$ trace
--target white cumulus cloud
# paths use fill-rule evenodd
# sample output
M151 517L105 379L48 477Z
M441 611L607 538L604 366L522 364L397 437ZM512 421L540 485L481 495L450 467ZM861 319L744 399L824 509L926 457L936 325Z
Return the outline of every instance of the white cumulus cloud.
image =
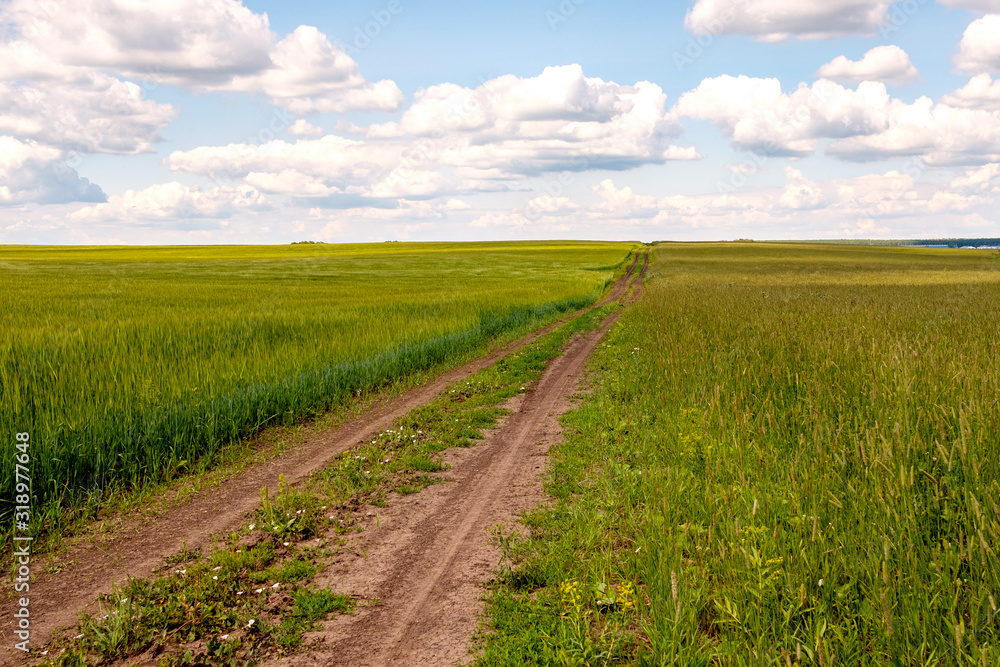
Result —
M703 80L697 88L682 95L674 110L677 115L710 120L728 137L735 148L773 156L804 157L815 153L820 139L833 139L824 152L844 160L859 162L917 155L929 165L974 165L996 161L1000 155L1000 112L981 109L958 108L923 97L909 103L890 97L883 83L865 82L853 90L822 79L809 86L802 84L792 93L783 93L777 79L722 76Z
M301 114L353 110L397 110L403 96L393 81L368 82L361 76L356 63L315 27L301 26L280 40L270 27L267 15L253 12L237 0L185 0L138 2L127 0L81 0L72 3L38 2L31 0L12 0L0 7L0 25L10 26L11 37L0 50L0 78L32 79L47 78L72 79L84 70L108 71L138 81L179 85L202 91L226 90L265 95L292 113Z
M289 133L296 136L321 136L325 133L323 129L314 125L303 119L297 119L288 129Z
M533 221L518 211L489 211L477 217L468 224L472 227L484 228L497 227L524 228L533 225Z
M186 186L176 181L151 186L141 190L128 190L122 195L111 196L107 202L81 208L69 214L70 220L78 222L99 222L114 221L137 222L166 222L183 226L187 222L213 218L227 218L238 212L267 209L269 205L264 196L251 186L219 187L203 190L197 186Z
M672 145L669 140L679 134L681 128L667 112L665 93L656 85L645 81L628 86L585 76L580 65L548 67L537 77L521 78L509 75L489 80L475 90L445 83L418 92L414 104L405 112L398 126L394 123L383 136L409 135L429 138L426 152L438 154L441 161L453 166L483 169L499 168L509 172L527 174L561 170L622 169L675 159L697 159L697 151ZM375 127L369 136L382 136L382 128Z
M865 81L880 81L888 84L899 85L911 82L918 78L919 73L904 50L894 45L877 46L867 52L859 61L853 61L843 56L839 56L819 69L816 76L848 84L858 84Z
M569 215L581 208L567 197L543 194L531 199L526 206L526 210L532 215Z
M87 67L113 70L129 76L182 85L213 85L227 83L235 75L258 71L271 65L270 53L274 39L266 15L256 14L235 0L183 0L139 2L124 0L78 0L72 3L40 2L33 0L10 0L0 11L0 22L14 25L18 41L43 46L48 57L68 68Z
M1000 163L990 163L976 169L966 170L963 175L955 178L950 184L953 191L964 194L982 193L986 192L1000 194Z
M85 152L128 153L152 152L154 143L160 139L160 131L177 115L174 107L144 98L141 89L136 84L98 73L89 73L73 82L51 81L35 84L0 81L0 132L70 150Z
M903 169L848 178L819 181L810 179L797 169L785 168L786 185L736 189L726 194L672 195L658 198L636 192L628 185L618 186L609 178L594 188L602 200L580 212L580 217L598 225L607 225L610 220L617 226L630 225L661 230L711 229L714 234L727 234L726 230L741 230L733 234L745 235L753 229L766 230L767 238L795 238L804 233L814 237L872 236L914 238L914 230L927 230L925 219L929 211L936 214L931 233L941 234L942 226L957 235L987 236L998 232L999 222L1000 185L997 165L967 171L951 183L931 180L918 161L908 161Z
M887 12L892 0L798 0L791 2L784 0L697 0L685 17L685 27L696 34L742 34L766 41L783 41L791 36L804 40L854 35L870 35L887 22Z
M601 202L595 206L597 210L616 218L653 218L661 211L661 205L656 198L650 195L639 195L628 185L618 188L612 179L604 179L597 185L593 187L594 192L601 198Z
M852 90L826 80L820 80L810 87L803 84L791 94L783 94L779 80L724 75L703 80L697 88L682 95L673 111L680 116L710 120L728 137L735 148L780 156L806 156L815 153L818 139L870 134L885 129L887 121L885 112L890 100L883 83L867 82Z
M327 37L313 26L300 26L293 33L276 43L270 54L272 65L249 74L236 75L229 83L218 86L223 89L267 95L273 103L299 115L364 110L396 111L403 101L402 93L393 81L387 80L372 83L365 80L353 59L331 44Z
M976 109L957 109L944 104L934 104L929 98L921 97L909 105L894 99L887 109L887 127L881 132L844 138L827 145L827 154L853 161L878 160L893 157L919 156L924 162L934 165L972 165L1000 161L1000 113Z
M1000 81L993 81L989 74L980 74L971 78L965 86L942 98L942 103L959 108L972 108L990 110L1000 110Z
M791 167L786 167L785 171L788 182L779 200L779 205L787 209L798 210L809 210L821 208L827 204L827 200L821 188L814 182L804 177L802 172Z
M418 92L414 103L397 122L350 128L357 139L332 135L289 142L277 140L258 145L205 146L171 154L165 161L174 171L201 174L222 182L245 179L263 192L329 198L328 205L358 205L358 198L378 200L415 199L464 193L508 190L527 178L545 172L607 169L622 170L644 165L699 158L695 148L672 145L670 140L682 130L667 108L666 97L658 86L643 81L629 87L585 76L578 65L548 68L536 78L504 76L472 89L446 83Z
M105 195L99 187L81 176L63 161L65 157L63 151L31 141L22 141L13 137L0 135L0 206L29 203L53 204L78 201L89 202L100 202L105 200Z
M275 140L258 145L244 144L231 144L224 146L205 146L170 154L164 162L174 171L203 175L219 183L239 182L244 179L266 193L293 195L303 197L329 196L333 195L372 196L371 186L384 180L401 161L399 147L366 143L333 135L327 135L317 139L300 139L294 142Z
M958 70L972 74L1000 72L1000 14L990 14L974 21L966 28L959 46L959 50L953 59Z

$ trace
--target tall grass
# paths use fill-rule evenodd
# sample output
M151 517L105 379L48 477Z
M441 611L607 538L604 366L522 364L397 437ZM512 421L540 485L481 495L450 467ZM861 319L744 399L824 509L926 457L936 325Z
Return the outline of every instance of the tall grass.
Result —
M658 246L644 299L619 322L596 358L596 392L567 421L570 438L559 449L549 488L560 504L532 515L533 539L513 551L518 564L494 595L494 630L483 664L550 662L562 664L865 665L1000 665L1000 372L997 317L1000 305L1000 261L998 253L796 246ZM632 610L601 609L596 585L635 585L641 602ZM561 604L558 586L571 582L586 591L576 615ZM591 620L583 631L572 631L580 612Z
M270 424L307 417L329 408L349 395L458 357L509 331L529 328L594 300L612 275L586 269L623 262L630 245L601 243L471 244L393 244L378 245L204 248L3 248L0 252L4 288L0 295L0 430L4 435L3 456L13 462L13 433L30 432L35 515L106 493L109 489L141 486L196 467L209 467L221 448ZM1 467L2 521L9 521L13 500L13 463Z

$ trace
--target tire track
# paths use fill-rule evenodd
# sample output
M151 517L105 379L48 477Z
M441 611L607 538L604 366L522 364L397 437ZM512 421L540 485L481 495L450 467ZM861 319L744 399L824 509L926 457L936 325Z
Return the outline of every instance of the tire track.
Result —
M379 517L378 526L369 527L352 549L357 557L348 558L315 583L358 593L366 599L379 599L380 606L360 609L355 614L334 619L315 639L321 648L271 663L276 666L350 665L356 667L383 665L429 665L458 664L468 658L468 648L481 608L481 587L492 575L499 554L490 542L490 528L498 522L517 519L517 510L528 509L544 499L539 491L542 469L539 458L561 437L558 418L569 409L588 358L619 316L619 311L606 318L599 328L573 337L562 355L554 359L533 388L518 398L519 406L503 425L467 454L456 453L448 483L428 488L418 496L397 498L392 508ZM648 249L643 266L633 284L620 283L619 298L632 286L631 300L639 298L649 260ZM631 276L638 261L638 257L625 276Z
M411 410L431 400L447 386L463 379L528 345L571 318L624 296L639 259L639 250L624 276L617 280L608 296L595 304L565 317L491 353L455 368L392 399L381 401L361 415L344 422L321 437L301 445L292 451L269 460L254 468L238 473L211 489L196 494L183 505L169 509L151 521L132 518L112 535L96 535L84 540L78 539L59 560L66 566L61 572L50 573L42 570L42 560L36 556L31 592L31 645L35 648L48 642L57 628L72 626L81 611L94 611L96 598L130 577L148 577L163 565L165 558L185 548L211 547L214 536L239 528L248 514L258 507L261 487L278 488L278 475L283 473L290 484L302 481L313 471L323 467L352 446L375 435ZM5 649L0 654L0 666L23 664L24 654L14 649L14 621L10 613L0 620L0 641ZM2 594L7 608L13 597L11 586Z

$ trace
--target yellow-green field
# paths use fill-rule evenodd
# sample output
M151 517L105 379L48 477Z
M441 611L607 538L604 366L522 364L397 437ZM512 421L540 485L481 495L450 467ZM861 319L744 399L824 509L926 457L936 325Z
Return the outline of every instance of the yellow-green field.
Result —
M635 244L553 242L539 243L300 245L277 247L65 248L9 247L0 248L0 423L5 461L14 461L14 433L29 432L35 518L54 515L60 507L168 478L179 471L209 467L221 448L270 424L285 423L323 411L348 396L480 349L495 336L529 329L595 300ZM0 485L3 524L9 525L15 497L14 465L4 465Z
M763 244L663 245L656 247L644 298L625 313L595 357L595 392L566 421L568 440L558 447L548 489L558 501L530 515L530 540L505 539L507 562L490 601L492 631L479 664L636 665L999 665L1000 651L1000 253Z

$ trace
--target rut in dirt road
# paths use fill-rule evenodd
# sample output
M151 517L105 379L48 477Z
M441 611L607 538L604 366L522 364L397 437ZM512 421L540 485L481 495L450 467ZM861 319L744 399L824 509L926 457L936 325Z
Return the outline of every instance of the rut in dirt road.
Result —
M482 586L491 578L500 552L491 544L490 528L498 523L516 520L521 512L543 501L541 482L547 448L562 438L557 418L572 407L571 397L577 390L587 359L617 318L617 313L606 319L598 329L575 336L561 356L552 361L532 390L516 399L518 403L510 417L472 450L452 453L451 481L427 489L418 496L400 498L354 544L355 557L330 567L316 582L342 591L352 590L362 598L380 600L377 606L359 608L354 614L337 617L311 638L319 641L319 648L274 662L282 667L303 667L307 665L349 665L356 667L383 665L452 665L468 661L471 638L482 608ZM648 252L631 298L638 299L648 261Z
M326 465L345 450L386 428L409 411L429 401L451 383L459 381L527 345L577 313L570 315L492 353L451 370L397 397L377 404L363 414L347 421L320 437L226 480L213 489L196 494L182 505L171 509L152 520L130 519L112 536L98 535L88 540L78 540L60 558L63 569L59 572L45 572L40 565L32 574L31 645L36 648L48 641L57 627L73 626L80 611L94 611L96 598L131 577L148 577L164 564L164 559L183 549L211 548L214 536L238 529L247 515L258 507L261 487L277 488L279 473L293 484L306 478L309 473ZM25 655L13 648L14 640L12 615L8 614L0 622L0 665L21 665ZM628 272L618 280L602 303L621 298L640 259L638 250ZM11 587L5 594L6 608L10 608Z

